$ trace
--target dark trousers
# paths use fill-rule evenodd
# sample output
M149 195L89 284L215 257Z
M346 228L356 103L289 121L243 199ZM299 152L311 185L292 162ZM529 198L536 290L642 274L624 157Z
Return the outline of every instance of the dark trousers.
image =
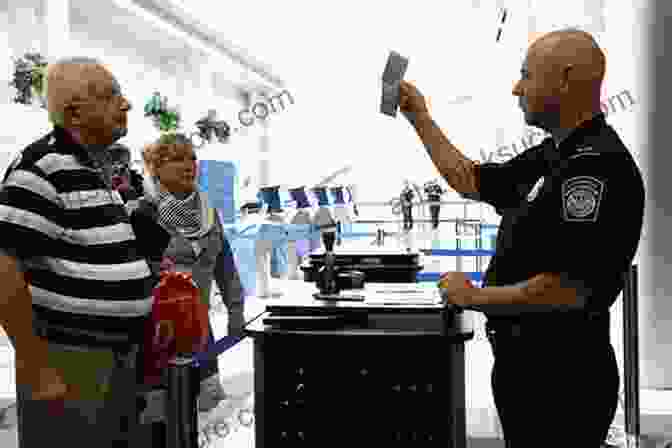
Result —
M403 215L404 229L406 230L410 230L413 228L413 224L412 207L404 206L402 206Z
M618 405L619 373L613 348L607 337L598 337L591 342L590 337L550 340L542 338L495 338L491 339L495 360L491 378L494 400L502 426L507 448L519 448L536 446L547 448L600 448L605 440Z
M199 376L200 382L218 373L219 371L218 366L218 362L217 357L213 359L209 360L199 363ZM212 329L211 323L209 321L209 329L208 346L211 346L215 341Z
M439 225L440 207L440 205L430 205L430 211L432 223L432 229L437 229Z

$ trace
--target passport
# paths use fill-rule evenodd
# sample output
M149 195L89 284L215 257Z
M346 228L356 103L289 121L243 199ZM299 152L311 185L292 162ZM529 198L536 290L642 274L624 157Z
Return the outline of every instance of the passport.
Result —
M399 89L400 81L403 79L408 66L408 59L402 56L395 51L391 51L388 58L382 77L382 85L381 112L386 115L396 117L398 107L400 98Z

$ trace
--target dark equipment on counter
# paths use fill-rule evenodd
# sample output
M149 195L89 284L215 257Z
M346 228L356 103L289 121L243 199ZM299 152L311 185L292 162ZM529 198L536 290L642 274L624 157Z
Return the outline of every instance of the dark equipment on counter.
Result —
M336 266L336 257L333 251L335 239L335 232L322 232L322 238L326 251L324 257L324 262L321 267L317 270L316 283L320 291L317 295L321 300L338 299L338 295L342 290L353 289L362 289L364 285L365 276L363 272L354 270L346 270L341 267Z
M304 280L311 282L318 282L321 270L325 265L325 260L333 260L333 265L341 272L362 272L367 283L415 283L417 279L417 273L421 271L423 267L419 264L420 257L419 253L393 252L383 246L369 246L366 250L352 251L346 248L340 249L338 253L329 255L319 249L310 255L308 260L302 264L300 268L304 273ZM325 242L325 247L329 247Z

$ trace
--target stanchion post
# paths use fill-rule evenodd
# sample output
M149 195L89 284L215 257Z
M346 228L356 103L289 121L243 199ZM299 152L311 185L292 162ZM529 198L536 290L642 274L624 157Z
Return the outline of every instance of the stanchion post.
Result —
M198 418L196 402L199 388L198 372L194 358L188 357L178 357L171 360L166 371L167 380L166 413L166 433L167 448L198 448Z
M625 407L625 431L626 443L628 447L638 447L640 438L640 414L639 391L639 363L638 318L638 265L633 265L625 275L623 292L624 350L624 365Z

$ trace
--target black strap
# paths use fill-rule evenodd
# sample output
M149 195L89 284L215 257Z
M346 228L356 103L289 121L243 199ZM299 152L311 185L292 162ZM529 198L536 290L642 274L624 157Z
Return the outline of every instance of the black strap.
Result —
M577 311L560 312L536 313L533 315L520 315L513 318L489 318L486 324L486 330L491 334L516 334L524 331L528 333L557 333L557 329L572 330L592 330L599 331L600 328L609 327L610 323L610 315L608 311L596 310L576 312Z

